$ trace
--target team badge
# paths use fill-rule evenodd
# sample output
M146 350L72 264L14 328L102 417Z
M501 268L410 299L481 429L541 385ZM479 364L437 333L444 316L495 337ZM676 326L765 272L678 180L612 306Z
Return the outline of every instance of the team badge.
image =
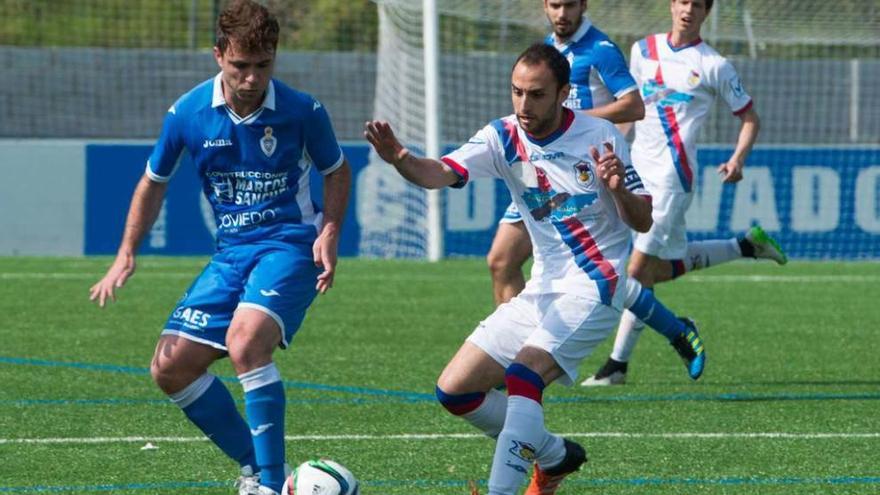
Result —
M694 70L691 70L687 79L687 84L691 87L695 87L699 85L701 78L699 73Z
M586 187L591 187L595 181L595 175L592 170L589 162L582 160L575 164L574 167L578 183Z
M270 126L266 126L264 130L264 137L260 139L260 146L265 155L269 157L273 154L276 149L277 145L277 139L273 135L273 130Z
M536 450L534 446L528 443L515 440L512 440L512 446L509 450L510 453L523 460L530 463L535 461L537 457L536 454Z

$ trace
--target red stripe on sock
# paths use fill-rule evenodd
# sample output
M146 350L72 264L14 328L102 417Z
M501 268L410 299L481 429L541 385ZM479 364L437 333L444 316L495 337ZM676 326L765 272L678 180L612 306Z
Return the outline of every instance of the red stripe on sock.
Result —
M542 403L542 390L529 381L515 375L508 375L506 378L506 384L508 389L508 393L510 396L517 395L531 399L540 404Z

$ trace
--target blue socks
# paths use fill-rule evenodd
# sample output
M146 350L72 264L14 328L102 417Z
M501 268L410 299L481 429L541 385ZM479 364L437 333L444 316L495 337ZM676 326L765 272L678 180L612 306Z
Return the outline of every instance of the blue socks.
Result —
M274 362L238 376L245 393L245 407L258 469L260 473L260 484L280 493L285 475L284 470L285 458L284 435L285 397L284 389L279 372Z
M241 466L255 466L255 457L253 444L248 427L236 408L234 401L227 388L211 374L206 373L184 389L170 396L171 400L180 407L189 419L229 457L239 462Z
M680 320L654 296L653 290L646 288L642 288L636 300L628 309L634 314L643 322L666 337L670 342L678 336L686 331L686 325Z

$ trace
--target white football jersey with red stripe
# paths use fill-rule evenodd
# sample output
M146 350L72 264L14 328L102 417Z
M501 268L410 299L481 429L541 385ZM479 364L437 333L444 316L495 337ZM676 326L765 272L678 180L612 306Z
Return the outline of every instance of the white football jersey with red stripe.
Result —
M651 35L635 43L631 49L630 69L639 86L646 110L644 119L635 123L635 138L632 148L634 165L650 189L657 187L675 191L691 192L693 186L694 172L697 168L696 149L700 129L711 111L716 96L720 95L737 116L752 106L752 99L746 92L733 66L715 50L700 39L686 46L674 48L670 45L667 32Z
M524 220L533 244L534 262L528 288L546 293L554 292L573 293L593 297L605 304L620 306L624 290L618 290L625 278L625 264L630 248L631 230L621 219L610 193L596 175L596 166L589 152L592 146L604 153L604 143L610 143L618 156L626 166L626 188L638 194L647 194L631 162L624 138L610 122L566 109L563 124L557 131L542 139L533 138L520 127L514 115L495 120L475 134L468 143L441 159L463 178L458 185L463 185L469 178L490 177L500 178L505 182Z

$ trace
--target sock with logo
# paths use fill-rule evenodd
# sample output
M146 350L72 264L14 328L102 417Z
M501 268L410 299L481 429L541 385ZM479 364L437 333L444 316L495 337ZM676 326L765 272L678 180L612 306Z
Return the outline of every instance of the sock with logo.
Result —
M514 363L506 369L505 380L508 390L507 412L503 428L498 437L489 482L489 495L496 495L517 493L533 463L537 461L541 466L553 466L561 462L565 454L564 444L561 438L551 434L545 429L542 396L545 385L541 377L529 368L519 363Z
M245 407L256 458L256 463L260 473L260 484L280 493L284 480L284 468L285 460L284 437L285 393L280 374L274 363L263 366L237 376L245 392Z
M506 413L507 401L505 394L495 389L491 389L485 393L480 392L455 395L446 393L437 385L435 392L438 401L451 413L462 418L483 432L489 437L496 438L503 427Z
M686 256L684 260L671 260L673 267L673 278L676 278L689 272L707 268L720 264L744 257L740 242L735 238L721 240L712 240L689 242L687 248Z
M648 288L642 288L635 300L628 308L636 317L659 333L663 335L671 342L681 334L685 332L687 328L684 322L678 318L658 300L655 298L653 290Z
M238 410L228 389L213 375L205 373L181 391L170 395L171 401L180 407L189 419L213 442L228 456L238 462L242 466L255 466L255 457L253 445L248 427Z

